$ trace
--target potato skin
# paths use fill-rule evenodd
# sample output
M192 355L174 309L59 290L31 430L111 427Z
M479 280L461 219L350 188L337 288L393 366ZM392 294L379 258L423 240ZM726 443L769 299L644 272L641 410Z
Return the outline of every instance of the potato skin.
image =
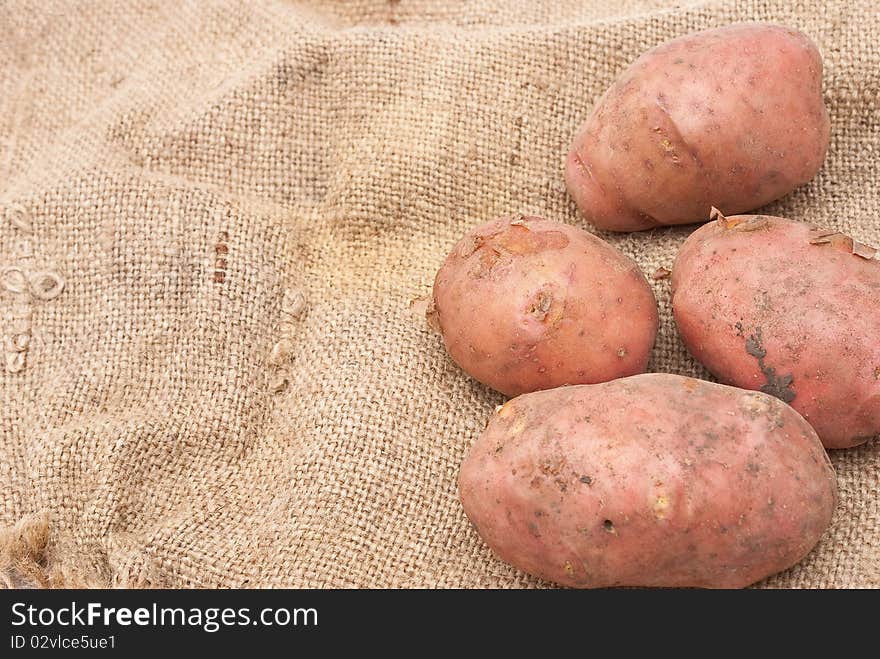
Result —
M792 28L772 24L748 23L703 31L667 42L646 52L628 68L602 96L576 136L566 163L566 186L585 217L597 227L617 231L638 231L658 226L705 221L713 204L728 215L753 209L780 197L813 178L822 164L829 144L830 125L821 90L822 62L818 50L806 35Z
M683 340L691 354L723 382L776 395L794 407L813 426L827 448L855 447L880 432L880 261L853 255L854 248L869 257L873 248L855 245L850 237L814 229L801 222L771 216L735 216L710 222L692 234L683 245L674 263L672 279L674 316Z
M645 371L654 342L658 323L658 312L653 292L636 264L609 244L576 227L535 217L495 219L472 230L453 248L436 276L433 292L434 311L449 355L470 375L508 396L566 384L599 382Z
M504 560L533 575L572 587L642 586L728 588L743 587L792 565L808 554L829 524L837 500L834 470L813 429L789 407L771 396L670 374L645 374L601 384L573 386L519 396L499 408L463 463L459 479L460 497L466 513L488 545Z

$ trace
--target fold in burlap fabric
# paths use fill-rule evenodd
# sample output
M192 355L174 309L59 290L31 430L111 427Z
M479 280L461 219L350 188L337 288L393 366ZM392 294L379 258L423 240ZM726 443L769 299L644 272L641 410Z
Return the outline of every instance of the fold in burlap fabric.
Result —
M544 585L495 559L469 525L455 495L459 462L502 397L466 377L450 360L411 302L427 293L444 255L467 227L500 214L528 212L586 227L563 188L563 160L573 133L601 92L642 51L674 35L742 20L773 20L801 28L817 42L825 59L824 94L834 125L828 160L814 181L766 210L848 232L863 242L880 244L880 45L880 18L873 2L686 2L581 0L441 2L422 0L330 2L12 2L0 4L0 335L3 339L0 428L0 572L8 585L387 587L520 587ZM880 587L880 442L833 454L841 496L832 528L802 564L763 583L775 587ZM691 227L604 236L650 272L671 262ZM652 281L663 319L650 369L708 377L679 343L670 314L668 280Z

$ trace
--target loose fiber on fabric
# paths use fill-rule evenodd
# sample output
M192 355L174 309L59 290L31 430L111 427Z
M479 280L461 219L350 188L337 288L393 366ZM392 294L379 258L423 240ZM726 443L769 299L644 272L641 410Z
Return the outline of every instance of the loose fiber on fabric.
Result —
M773 20L797 27L812 37L825 57L824 96L833 122L829 157L815 180L764 210L848 232L862 242L880 244L880 18L874 2L693 1L487 0L464 2L420 0L151 2L9 2L0 3L0 475L0 583L7 586L300 587L545 587L494 558L470 526L456 497L459 464L501 396L468 378L451 362L412 302L427 295L445 253L468 227L504 213L533 213L585 227L563 186L563 161L575 129L617 74L646 48L687 32L744 20ZM839 477L840 500L831 529L803 563L760 584L771 587L880 587L880 441L831 455ZM637 261L646 273L670 266L691 226L628 235L600 234ZM661 308L661 326L650 370L709 377L685 352L670 316L669 280L651 280Z

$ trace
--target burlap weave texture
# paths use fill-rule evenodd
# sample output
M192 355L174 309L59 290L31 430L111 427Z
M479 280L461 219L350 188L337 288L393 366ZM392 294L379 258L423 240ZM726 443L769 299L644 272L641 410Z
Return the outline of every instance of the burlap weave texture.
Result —
M642 51L674 35L743 20L773 20L801 28L816 41L825 59L824 94L833 125L827 162L814 181L765 210L845 231L863 242L880 245L880 11L870 2L560 0L230 2L0 2L0 341L0 492L0 570L10 585L470 587L521 587L544 585L495 559L469 525L455 496L459 463L501 397L461 373L410 303L426 294L445 254L467 227L498 215L523 211L584 226L563 186L563 160L574 132L604 88ZM833 454L841 497L832 528L804 562L762 584L777 587L880 587L880 442ZM626 235L600 234L651 272L671 263L691 226ZM661 307L661 327L650 369L706 377L678 340L670 313L668 280L651 281Z

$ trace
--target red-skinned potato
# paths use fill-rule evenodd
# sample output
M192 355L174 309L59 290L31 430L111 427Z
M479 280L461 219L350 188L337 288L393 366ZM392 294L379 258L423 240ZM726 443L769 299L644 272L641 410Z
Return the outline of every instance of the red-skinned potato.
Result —
M723 382L750 389L758 389L779 397L805 417L828 448L844 448L862 443L880 432L880 262L875 258L876 250L837 232L814 229L803 223L778 217L718 215L716 220L701 227L686 240L675 261L672 278L674 316L682 339L692 354Z
M450 355L464 371L507 396L567 384L600 382L645 371L658 326L658 311L652 291L637 265L611 245L576 227L536 217L522 217L494 220L472 230L453 248L436 276L433 292L433 314Z
M576 137L566 163L566 186L584 216L598 228L620 231L638 231L658 226L704 221L713 205L728 215L754 209L784 195L814 177L823 162L829 142L829 120L821 92L822 63L819 51L806 35L792 28L770 24L748 23L712 29L678 38L649 50L633 63L602 96Z
M464 510L482 537L500 558L528 573L571 587L645 586L741 588L792 565L808 554L829 524L836 501L836 478L830 462L813 429L791 407L768 395L669 374L645 374L600 384L567 387L521 395L498 409L463 463L458 482Z

